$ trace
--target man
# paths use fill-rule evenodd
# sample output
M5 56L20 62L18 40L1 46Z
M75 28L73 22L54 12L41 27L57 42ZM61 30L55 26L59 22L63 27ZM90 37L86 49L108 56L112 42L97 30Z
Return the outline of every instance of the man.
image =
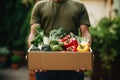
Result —
M31 25L31 29L30 34L28 40L28 44L30 48L31 42L34 39L36 31L36 27L39 27L43 29L46 36L49 36L50 31L54 29L57 29L62 27L66 32L67 33L73 32L76 35L78 35L78 30L80 30L82 37L86 37L90 39L90 46L91 44L91 36L89 32L89 28L90 24L88 14L86 9L84 5L78 0L41 0L43 1L38 1L35 5L32 11L31 19L30 23ZM57 71L37 72L36 77L37 80L61 80L59 79L66 80L84 80L84 74L83 72L79 72L79 70L75 70L78 72L72 71Z

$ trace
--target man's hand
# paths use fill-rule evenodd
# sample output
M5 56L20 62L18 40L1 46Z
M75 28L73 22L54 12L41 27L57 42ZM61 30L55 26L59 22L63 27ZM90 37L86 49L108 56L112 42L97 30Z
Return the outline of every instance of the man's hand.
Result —
M28 56L26 54L25 59L26 60L28 60Z
M46 70L34 70L34 72L46 72Z
M85 68L81 68L83 69L78 69L74 71L76 72L80 73L78 72L84 72L85 70Z

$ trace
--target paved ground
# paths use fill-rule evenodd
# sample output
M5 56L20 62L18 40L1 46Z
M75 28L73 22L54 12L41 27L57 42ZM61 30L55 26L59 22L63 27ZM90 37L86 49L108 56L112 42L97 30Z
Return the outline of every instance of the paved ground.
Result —
M0 70L0 80L36 80L33 78L34 79L29 79L32 78L32 74L29 78L29 72L27 67L25 66L22 67L16 70L9 68L2 70ZM88 78L86 76L84 80L91 80ZM34 77L34 76L33 75L33 77Z
M29 80L29 76L28 69L25 65L24 67L22 67L16 70L14 70L10 68L4 69L5 70L0 70L0 80Z

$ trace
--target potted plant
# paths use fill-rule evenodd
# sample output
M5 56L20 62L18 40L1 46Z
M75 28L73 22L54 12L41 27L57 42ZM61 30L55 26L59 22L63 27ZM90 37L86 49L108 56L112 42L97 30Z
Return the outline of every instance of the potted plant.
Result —
M9 49L8 49L5 47L0 47L0 68L5 68L7 66L8 58L8 57L10 53Z
M91 44L95 45L91 48L93 49L95 54L94 53L95 57L94 66L95 66L94 73L93 77L97 76L100 77L101 80L105 79L103 78L110 80L115 80L111 78L115 77L113 76L117 74L114 73L114 71L118 71L119 69L118 67L118 69L113 67L118 66L119 62L116 63L116 59L120 56L120 47L119 43L120 39L120 18L118 15L117 17L113 19L107 18L106 17L101 19L98 24L95 27L91 27L90 30L91 33L94 38L92 42L94 42ZM112 64L114 63L117 65ZM101 75L103 76L98 76Z
M11 68L16 69L18 69L21 65L22 61L22 57L18 55L14 55L12 56L11 57Z

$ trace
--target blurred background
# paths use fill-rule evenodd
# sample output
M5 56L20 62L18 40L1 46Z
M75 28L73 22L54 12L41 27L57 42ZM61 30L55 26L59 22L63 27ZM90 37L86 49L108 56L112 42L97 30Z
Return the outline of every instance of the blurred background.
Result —
M93 49L94 57L95 55L94 60L93 70L94 71L90 72L91 71L85 72L85 80L120 80L120 75L119 77L120 69L120 21L120 0L80 0L86 7L88 11L91 23L90 32L92 36L93 40L92 49ZM35 80L34 72L28 70L27 63L25 59L24 58L27 53L27 48L28 50L27 43L27 38L29 33L30 27L29 23L30 19L31 11L33 7L33 6L38 0L0 0L0 48L0 80Z

